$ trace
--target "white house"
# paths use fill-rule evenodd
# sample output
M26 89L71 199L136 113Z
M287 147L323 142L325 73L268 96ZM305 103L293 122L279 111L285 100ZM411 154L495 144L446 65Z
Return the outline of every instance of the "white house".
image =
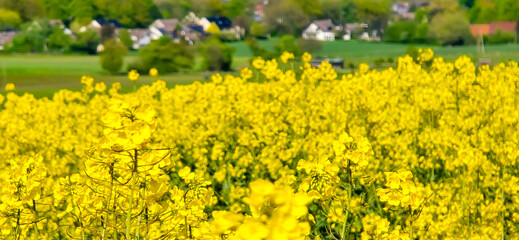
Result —
M335 26L330 19L325 19L327 20L316 20L314 21L304 30L302 35L304 39L310 39L324 41L331 41L335 40L335 35L334 31L336 27Z
M206 31L209 27L211 24L211 22L205 17L204 17L200 19L197 24L203 27L203 30Z
M139 49L150 44L152 39L151 32L149 29L128 29L129 33L133 42L132 48L135 49Z
M16 33L15 31L6 31L4 32L0 32L0 50L4 50L4 49L9 47L13 38L15 37Z
M172 18L170 19L158 19L153 22L150 26L150 29L153 28L159 29L160 30L171 36L174 34L180 24L180 22L178 19Z

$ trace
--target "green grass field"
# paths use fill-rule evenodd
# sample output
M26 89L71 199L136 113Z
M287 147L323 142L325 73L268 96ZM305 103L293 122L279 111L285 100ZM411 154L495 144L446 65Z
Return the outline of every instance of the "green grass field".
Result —
M98 81L103 81L108 84L119 81L125 86L134 87L127 79L126 74L116 75L110 75L100 67L98 56L60 55L0 55L0 81L2 90L6 82L14 82L18 92L29 92L41 97L45 96L50 97L56 90L64 88L81 89L80 79L82 75L91 75ZM377 58L387 59L392 58L396 61L397 57L405 54L409 45L378 42L334 41L332 42L323 42L322 48L312 54L316 57L344 58L346 63L352 63L356 65L362 61L372 65ZM486 54L478 54L475 46L447 47L436 46L416 45L416 49L430 47L435 51L436 56L441 56L449 60L453 60L464 54L470 57L476 62L480 58L491 59L493 63L515 60L519 60L519 45L508 44L485 46ZM162 75L157 78L167 81L168 87L177 84L187 84L197 80L203 81L211 74L206 72L191 71L187 72ZM247 66L252 55L244 41L228 43L236 49L233 66L236 70ZM274 38L270 40L258 40L260 44L271 51L280 39ZM125 59L125 63L132 63L138 55L132 51ZM147 76L142 76L139 83L143 84L151 82L155 79ZM197 67L201 61L197 57Z

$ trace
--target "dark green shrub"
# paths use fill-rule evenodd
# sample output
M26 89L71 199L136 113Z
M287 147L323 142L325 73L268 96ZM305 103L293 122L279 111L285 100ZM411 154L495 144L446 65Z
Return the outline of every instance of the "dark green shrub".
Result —
M203 59L202 65L203 69L213 71L227 71L231 70L232 60L233 60L233 56L235 49L223 43L217 38L209 38L200 48L200 52Z
M191 69L194 64L194 55L192 50L185 42L175 43L168 37L162 37L161 39L155 40L149 45L143 48L139 52L139 59L135 62L129 65L128 70L135 69L142 73L147 73L152 68L157 68L160 73L178 72L178 71Z
M118 41L113 39L105 41L104 47L104 51L100 53L100 59L102 68L108 71L112 74L116 74L122 68L125 54L127 53L127 49L125 45Z

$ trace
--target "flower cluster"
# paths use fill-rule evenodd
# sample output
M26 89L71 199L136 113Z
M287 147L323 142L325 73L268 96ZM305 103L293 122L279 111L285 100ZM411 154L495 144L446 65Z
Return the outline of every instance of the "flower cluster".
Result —
M81 91L61 90L48 99L12 91L0 93L0 156L0 239L337 239L519 239L519 130L519 65L513 62L477 67L466 56L450 62L433 54L431 50L422 50L418 60L408 56L398 58L397 67L378 70L361 63L357 72L345 74L336 71L326 62L312 68L310 53L292 57L289 53L278 59L253 59L251 66L235 74L214 74L210 80L167 88L165 82L158 80L128 93L121 93L121 83L105 84L86 76L81 79ZM128 77L137 79L135 72Z

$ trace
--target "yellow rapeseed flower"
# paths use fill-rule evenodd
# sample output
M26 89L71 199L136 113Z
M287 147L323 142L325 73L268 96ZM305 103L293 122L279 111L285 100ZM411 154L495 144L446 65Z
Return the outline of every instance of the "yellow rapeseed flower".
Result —
M311 61L312 59L312 55L310 53L306 52L302 55L302 58L303 62L307 63Z
M15 86L14 83L7 83L5 86L5 90L8 91L10 91L15 90Z
M158 70L155 68L151 68L149 71L149 75L152 77L156 77L158 74Z
M257 69L261 69L263 68L265 64L265 59L264 61L261 57L257 57L259 58L254 59L252 63L253 67Z
M135 70L131 70L128 74L128 79L133 82L137 81L139 78L140 74Z

